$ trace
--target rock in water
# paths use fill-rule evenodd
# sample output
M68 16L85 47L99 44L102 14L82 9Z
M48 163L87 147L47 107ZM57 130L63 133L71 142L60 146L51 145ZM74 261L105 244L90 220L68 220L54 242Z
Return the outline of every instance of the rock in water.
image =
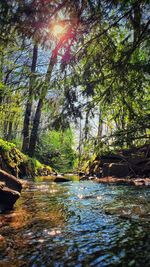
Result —
M55 182L69 182L70 180L66 178L59 176L60 177L56 177L54 181Z

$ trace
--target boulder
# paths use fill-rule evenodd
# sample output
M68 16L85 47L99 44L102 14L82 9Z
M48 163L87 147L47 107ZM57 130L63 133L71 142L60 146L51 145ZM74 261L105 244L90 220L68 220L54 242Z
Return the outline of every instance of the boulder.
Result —
M120 178L129 176L130 173L128 164L124 163L105 163L103 166L103 177L113 176L116 177Z
M9 188L16 191L21 192L22 186L21 182L14 176L0 169L0 182L4 182L8 188Z
M70 180L66 178L65 179L62 175L62 178L60 175L58 178L57 176L54 180L54 182L69 182Z

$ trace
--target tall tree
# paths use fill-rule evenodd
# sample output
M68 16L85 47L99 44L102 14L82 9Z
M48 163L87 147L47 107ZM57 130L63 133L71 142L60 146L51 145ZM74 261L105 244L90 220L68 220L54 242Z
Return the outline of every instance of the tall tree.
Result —
M36 143L37 143L38 133L39 126L40 122L41 114L43 106L48 89L51 78L52 73L55 66L57 62L58 54L60 51L60 50L64 49L67 51L63 54L66 55L68 52L69 54L70 47L75 37L75 32L72 31L75 29L70 28L70 25L68 28L68 32L65 32L65 35L62 35L59 40L57 45L56 46L53 50L51 54L47 71L45 76L45 80L42 86L40 97L38 102L34 118L33 125L31 132L30 142L29 147L29 155L32 156L34 155Z
M26 106L24 119L23 130L23 143L22 148L23 152L27 153L29 148L30 134L29 128L30 126L30 121L32 108L33 96L34 89L35 83L35 74L37 65L38 53L38 46L36 43L33 48L33 52L32 61L31 70L29 86L29 92Z

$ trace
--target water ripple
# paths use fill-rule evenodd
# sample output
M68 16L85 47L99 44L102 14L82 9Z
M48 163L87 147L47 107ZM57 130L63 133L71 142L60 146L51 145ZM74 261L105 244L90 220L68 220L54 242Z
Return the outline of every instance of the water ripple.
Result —
M8 213L0 216L0 266L29 266L33 267L50 266L60 267L73 266L81 267L88 266L130 266L135 266L139 267L144 266L149 266L150 258L150 232L149 221L150 215L149 211L150 205L149 199L150 193L147 188L141 188L122 186L102 185L87 181L79 183L54 184L48 182L33 184L29 188L24 191L15 208L14 211Z

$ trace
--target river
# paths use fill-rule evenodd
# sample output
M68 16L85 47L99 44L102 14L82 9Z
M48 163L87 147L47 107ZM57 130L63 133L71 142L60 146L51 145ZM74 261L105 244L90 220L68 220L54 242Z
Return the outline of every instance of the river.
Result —
M27 266L36 267L53 266L58 267L75 266L79 267L98 266L122 266L126 267L139 266L149 266L150 260L150 192L148 188L140 187L108 185L109 184L98 184L91 181L73 182L55 184L47 180L46 181L31 183L30 187L23 190L21 197L17 202L13 211L4 214L0 214L0 267L20 267Z

